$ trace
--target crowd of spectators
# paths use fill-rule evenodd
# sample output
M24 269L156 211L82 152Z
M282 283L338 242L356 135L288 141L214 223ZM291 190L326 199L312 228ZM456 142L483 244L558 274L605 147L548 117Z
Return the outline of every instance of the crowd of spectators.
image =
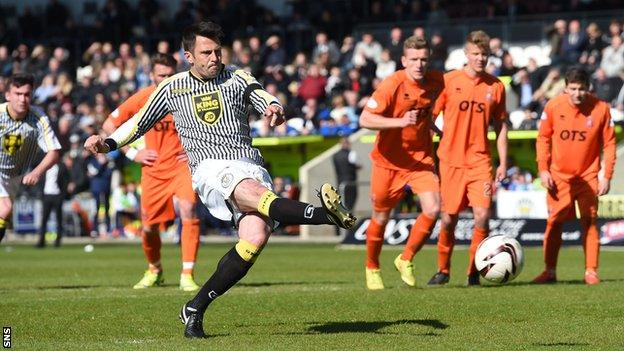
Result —
M102 9L97 9L93 26L78 29L66 6L56 0L50 0L43 13L35 13L28 7L18 20L19 30L11 33L4 18L0 23L0 92L4 91L7 77L14 73L27 72L35 76L37 83L33 101L45 109L65 151L64 159L72 177L73 194L88 190L106 206L110 201L112 170L121 170L129 161L120 153L97 157L87 156L81 146L86 137L98 132L101 124L111 111L139 88L149 85L150 55L157 52L172 54L178 62L178 70L189 69L176 35L172 40L166 35L201 18L213 18L220 22L229 36L224 42L223 61L250 71L285 107L287 123L274 128L252 111L250 118L251 132L254 137L307 135L339 136L351 134L358 129L358 117L370 94L383 79L401 67L402 41L412 35L428 37L432 43L431 67L443 71L450 51L441 32L426 33L423 26L405 31L405 26L388 27L386 35L376 37L370 31L352 37L353 21L358 18L372 23L377 19L445 21L450 18L477 16L470 10L478 6L446 1L340 1L292 1L293 13L287 18L282 18L252 2L233 1L201 2L183 1L171 24L163 20L157 0L141 0L135 9L122 0L108 0ZM491 58L487 70L507 83L508 106L515 129L535 129L545 101L563 91L563 71L568 65L583 64L593 73L593 90L600 98L610 103L616 115L624 110L624 49L621 23L614 19L607 29L590 22L584 29L578 20L557 20L547 30L550 50L550 64L539 66L535 57L525 58L528 63L522 67L515 66L518 61L507 48L509 44L496 37L491 40ZM522 14L527 11L569 10L562 2L524 1L485 1L483 5L496 15ZM281 27L305 28L310 44L284 37ZM69 35L89 39L83 51L68 47L63 41ZM350 20L334 9L338 6L350 8ZM164 38L153 43L146 39L147 32L153 40L162 34ZM593 2L569 2L590 6Z

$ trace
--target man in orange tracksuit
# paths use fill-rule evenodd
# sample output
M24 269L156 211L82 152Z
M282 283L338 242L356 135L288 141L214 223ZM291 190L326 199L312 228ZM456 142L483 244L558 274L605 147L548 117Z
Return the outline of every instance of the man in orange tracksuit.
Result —
M505 88L499 79L485 72L489 51L489 37L484 31L474 31L467 36L464 48L467 60L466 66L462 69L444 74L445 87L437 101L433 113L434 117L443 112L443 133L437 153L440 161L441 193L441 229L438 241L438 271L429 281L428 285L440 285L449 282L451 256L454 245L454 232L458 219L458 213L468 205L472 207L474 218L474 230L470 247L470 259L468 269L468 285L479 285L479 274L474 264L474 257L478 244L488 236L491 199L493 190L492 183L492 164L487 136L489 125L492 123L497 136L496 142L500 163L496 171L496 181L502 180L506 174L507 144L507 133L505 101Z
M177 197L182 226L181 240L183 265L179 288L185 291L194 291L199 289L193 278L193 271L199 245L199 222L195 214L196 195L192 187L190 171L187 158L175 129L172 116L168 115L145 135L145 149L138 150L132 148L125 150L126 156L142 165L141 185L142 189L141 206L143 229L143 249L148 262L148 268L143 277L133 288L140 289L160 285L164 282L160 254L161 243L160 236L160 226L175 219L173 197ZM171 55L157 54L152 59L151 77L154 84L137 92L111 113L102 128L109 134L135 115L146 103L158 84L175 73L176 61Z
M383 81L370 98L360 118L360 126L379 131L371 156L373 163L371 178L371 198L373 205L373 213L367 231L367 249L366 278L367 288L371 290L384 289L380 271L379 257L383 241L384 230L389 218L390 212L404 195L404 187L408 185L418 194L422 207L422 211L412 228L404 252L395 258L394 263L404 282L411 287L415 285L412 261L414 255L422 246L430 234L439 212L440 201L439 192L439 181L435 169L430 128L432 124L431 113L434 103L443 88L443 76L441 72L427 70L430 48L428 42L423 38L409 37L404 44L402 63L405 69L398 71Z
M588 73L581 68L572 67L565 75L566 87L564 93L549 101L546 105L542 117L536 144L538 167L542 184L548 190L547 199L549 215L544 240L545 271L533 280L534 283L549 283L556 282L556 265L562 238L562 228L564 221L575 216L574 201L578 203L582 233L582 240L585 257L585 283L592 285L600 283L597 272L599 251L599 235L596 223L598 201L596 197L608 193L613 174L616 155L614 127L610 114L609 105L588 93L590 84ZM601 149L604 157L603 175L599 177Z

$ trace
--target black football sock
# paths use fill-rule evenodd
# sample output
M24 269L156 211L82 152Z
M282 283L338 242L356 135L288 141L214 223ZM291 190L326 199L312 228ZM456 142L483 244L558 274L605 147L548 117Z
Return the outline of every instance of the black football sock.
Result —
M7 228L0 228L0 242L1 242L5 235L6 229Z
M329 218L326 211L323 207L315 207L310 204L294 200L279 197L271 191L267 191L262 196L258 206L259 212L278 222L285 225L308 224L334 224Z

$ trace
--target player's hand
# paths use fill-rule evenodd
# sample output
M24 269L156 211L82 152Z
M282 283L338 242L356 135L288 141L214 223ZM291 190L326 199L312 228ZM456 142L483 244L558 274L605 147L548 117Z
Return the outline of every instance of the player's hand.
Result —
M179 163L184 163L188 162L188 154L187 156L186 152L183 151L176 155L176 158Z
M499 165L496 170L495 175L495 182L498 183L502 182L506 177L506 166L504 165Z
M541 171L539 174L541 181L542 186L547 189L550 190L554 190L554 185L555 187L554 181L549 171Z
M281 125L285 121L284 116L284 112L282 107L278 105L274 104L270 104L266 109L263 115L267 118L271 118L270 126L272 127Z
M610 189L610 179L599 177L599 181L597 195L600 196L604 195L608 193Z
M148 166L152 166L156 160L158 156L158 154L155 150L149 149L143 149L138 151L134 159L134 161L141 164L141 165Z
M404 128L405 127L416 124L420 113L420 110L410 110L406 112L400 120L400 127Z
M42 175L37 172L33 171L31 171L23 177L22 182L22 184L29 186L32 186L38 183Z
M92 135L85 141L84 146L85 150L89 152L94 155L100 153L108 153L110 150L109 146L104 142L104 138L98 135Z

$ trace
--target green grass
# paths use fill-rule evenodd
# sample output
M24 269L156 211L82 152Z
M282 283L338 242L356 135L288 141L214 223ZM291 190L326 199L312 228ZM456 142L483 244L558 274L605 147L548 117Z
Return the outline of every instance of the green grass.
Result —
M370 292L364 288L363 274L364 250L338 250L332 245L301 245L271 244L244 280L210 307L205 317L205 329L211 338L203 340L184 340L182 326L177 317L180 306L193 295L177 290L179 270L179 249L171 244L163 247L166 287L135 291L130 288L140 278L145 265L140 245L96 245L94 253L85 253L82 246L68 246L57 249L37 250L28 246L13 246L10 252L4 242L0 248L0 324L12 327L13 349L24 350L174 350L196 349L225 350L592 350L620 350L624 348L624 273L622 267L624 251L606 251L601 254L601 285L588 287L583 284L583 256L580 248L563 249L560 256L559 284L544 286L526 284L541 271L541 249L525 249L526 265L520 277L510 285L467 288L463 287L466 250L456 250L450 286L438 288L423 287L435 270L435 250L427 246L415 259L419 288L404 287L391 263L399 251L387 248L382 255L386 291ZM203 282L230 245L202 245L196 279Z

